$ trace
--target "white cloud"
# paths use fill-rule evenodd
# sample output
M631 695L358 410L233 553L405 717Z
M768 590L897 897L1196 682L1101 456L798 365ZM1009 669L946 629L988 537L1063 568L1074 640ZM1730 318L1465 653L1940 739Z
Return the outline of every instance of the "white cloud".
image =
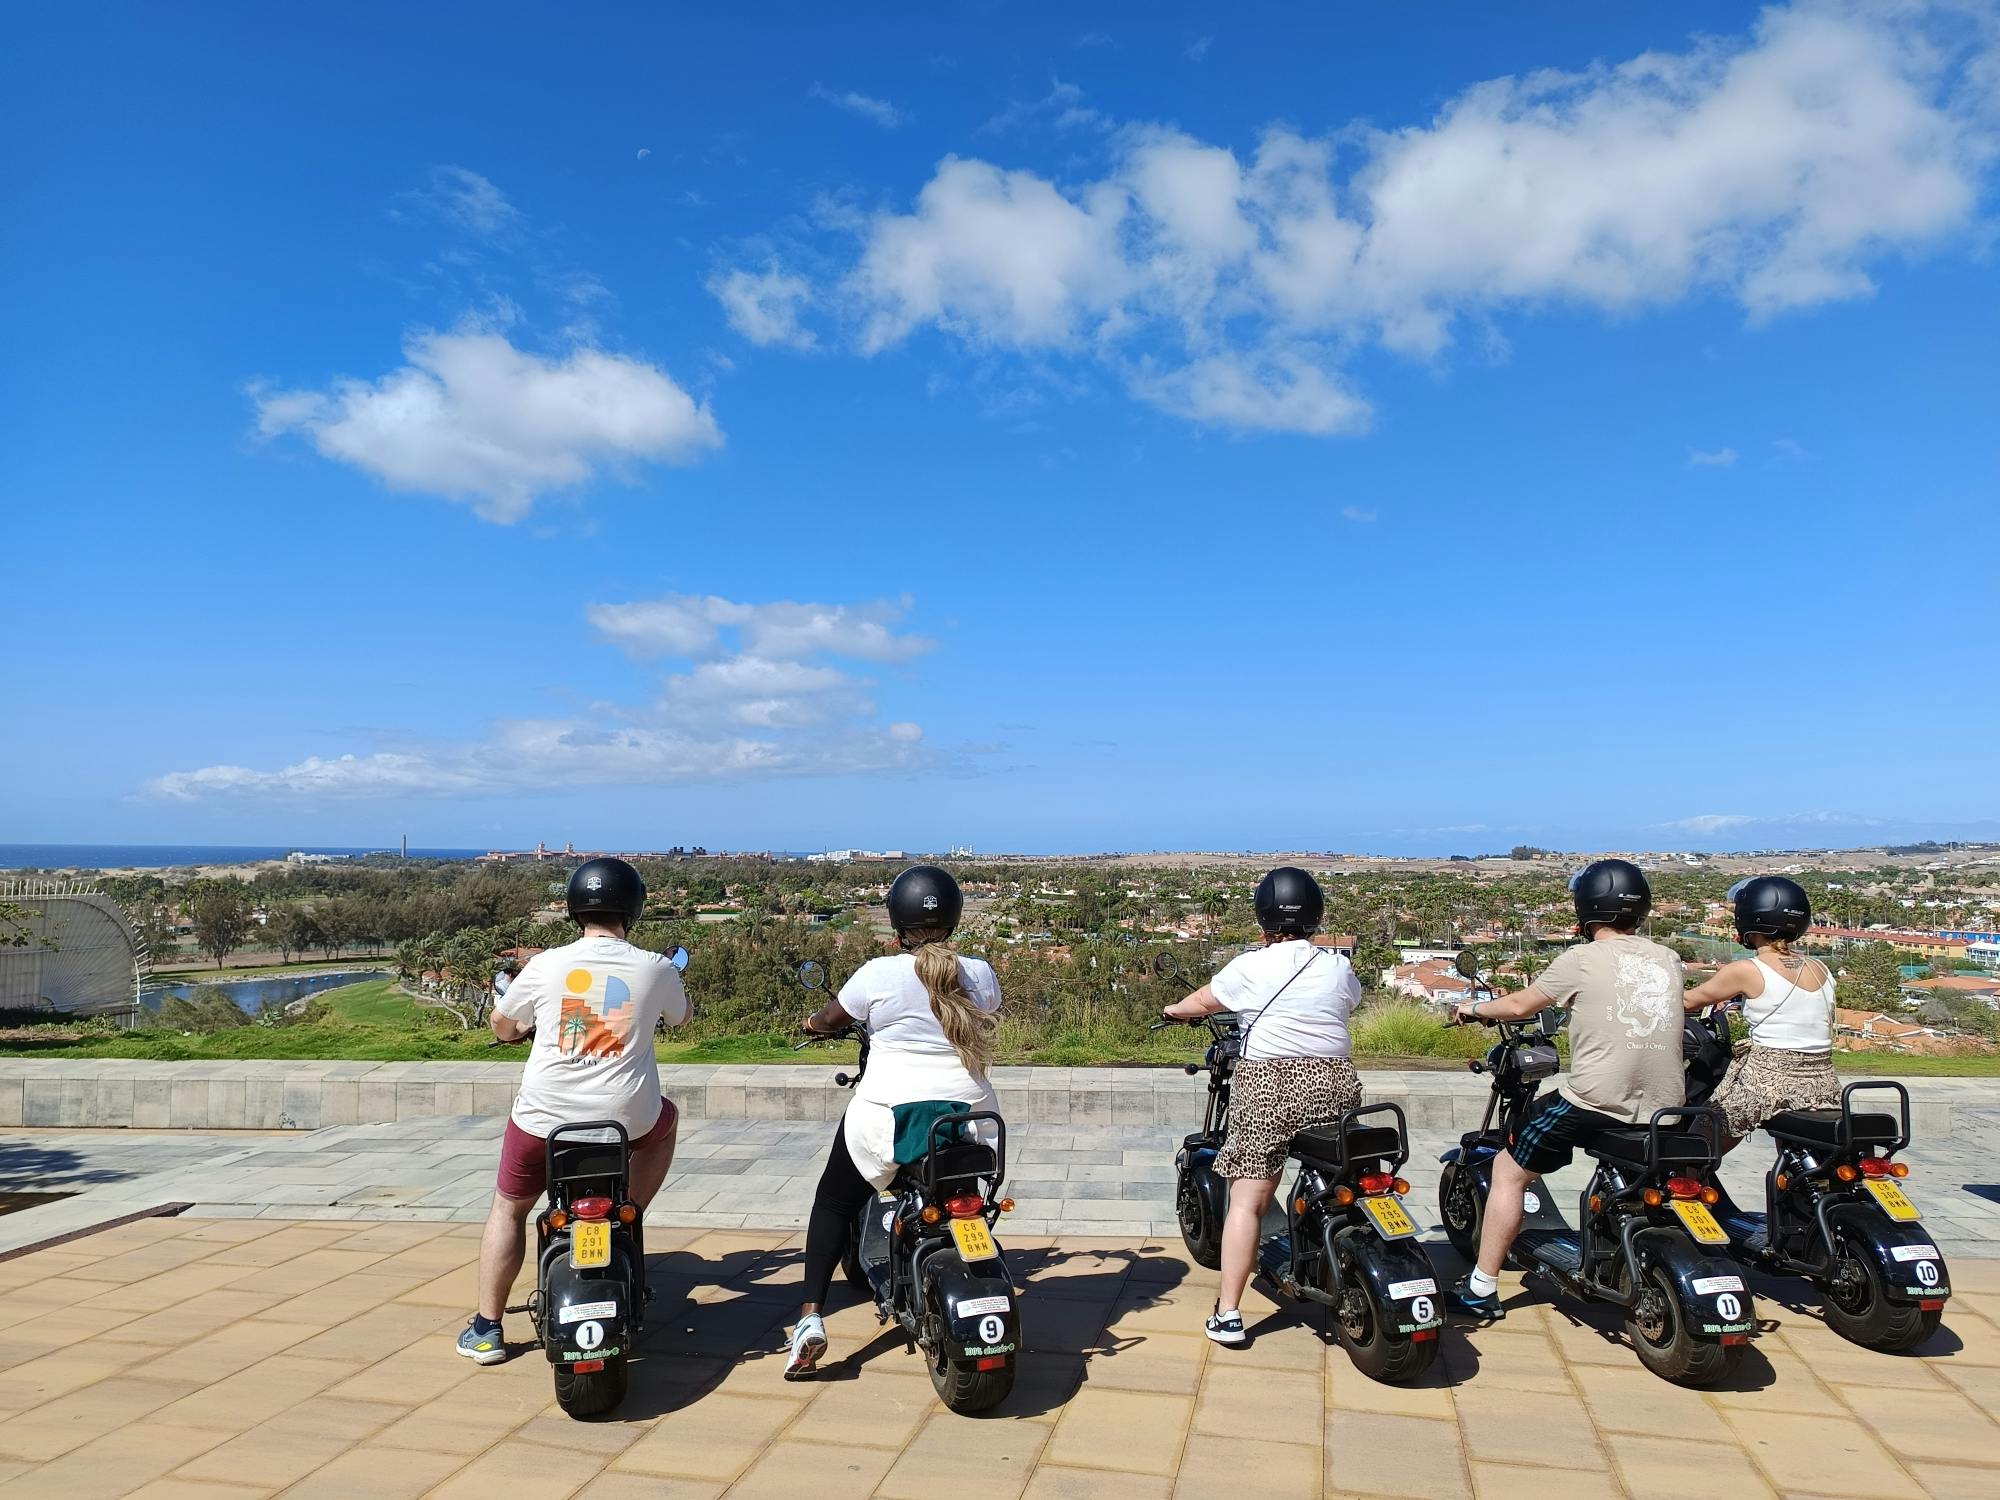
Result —
M1188 60L1195 62L1204 61L1212 47L1213 37L1204 35L1189 43L1184 50L1184 54Z
M812 288L805 278L787 273L774 262L758 273L738 268L712 276L707 289L723 306L731 327L755 345L780 345L808 350L816 345L814 334L799 325L800 309L812 300Z
M344 378L323 391L253 389L259 431L269 438L292 432L306 438L325 457L360 468L395 490L428 493L468 503L484 519L510 524L528 515L539 495L580 485L605 467L636 461L685 462L722 443L712 412L655 365L586 347L552 359L518 349L502 334L469 325L451 333L415 332L404 342L406 364L371 382Z
M1097 177L1069 183L979 159L944 158L908 213L881 213L864 223L857 260L838 288L870 354L930 325L981 349L1049 350L1106 360L1143 396L1192 419L1318 433L1360 430L1367 408L1337 371L1364 341L1428 359L1451 345L1461 321L1488 332L1506 311L1563 303L1621 316L1706 295L1733 299L1751 322L1871 292L1876 263L1931 248L1970 228L1995 142L1986 122L2000 50L1953 7L1803 0L1763 11L1747 36L1707 39L1574 73L1546 71L1476 83L1449 100L1431 121L1385 132L1350 125L1319 138L1274 125L1249 155L1158 126L1131 126L1112 137L1112 161ZM1060 83L1049 99L1010 108L990 128L1084 108L1080 91Z
M980 128L984 133L1003 133L1034 120L1046 119L1057 129L1108 129L1110 123L1102 113L1084 103L1085 95L1081 87L1058 79L1052 80L1050 92L1038 100L1015 100L1004 110L987 120Z
M1665 829L1704 835L1721 832L1759 821L1750 815L1734 814L1703 814L1670 821L1659 826Z
M681 595L628 604L592 604L586 612L589 623L606 638L638 658L705 656L721 649L724 629L737 631L744 654L769 660L796 661L823 655L886 663L907 661L932 649L934 643L926 637L900 633L894 628L908 612L910 600L876 601L846 606L782 601L748 605L712 596Z
M808 91L809 97L869 120L885 128L896 128L907 121L907 113L888 101L851 91L835 91L816 81Z
M508 227L518 219L518 212L499 188L483 175L462 167L443 165L432 168L428 200L434 209L474 233L491 234Z
M922 323L934 322L969 340L1025 347L1068 344L1088 317L1107 314L1124 294L1127 271L1116 242L1123 195L1104 184L1078 203L1029 171L1005 172L985 162L948 157L920 194L913 214L878 214L869 225L866 248L849 282L851 295L866 309L862 346L871 352L898 341Z
M762 605L690 595L643 604L591 606L587 618L604 637L638 655L697 658L691 668L662 678L655 701L635 706L598 705L586 716L502 719L480 740L305 759L268 771L226 763L162 775L148 785L152 794L177 801L226 796L320 800L480 794L521 789L668 784L691 781L924 769L933 762L921 726L906 720L879 723L867 680L813 658L833 656L900 662L930 648L928 640L889 629L908 611L907 602L830 605L778 601Z
M1725 447L1717 450L1690 450L1687 463L1689 467L1731 467L1737 462L1738 454L1732 447Z
M1351 505L1342 507L1341 516L1347 521L1359 524L1370 524L1378 521L1378 513L1374 510Z

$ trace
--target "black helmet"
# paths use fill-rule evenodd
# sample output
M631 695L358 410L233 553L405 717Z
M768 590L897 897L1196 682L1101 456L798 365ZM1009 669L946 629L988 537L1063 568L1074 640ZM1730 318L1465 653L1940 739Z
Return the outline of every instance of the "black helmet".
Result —
M1795 881L1781 876L1761 876L1746 879L1731 887L1728 895L1734 906L1735 927L1740 937L1761 934L1784 940L1794 939L1805 933L1810 923L1811 912L1807 891Z
M963 909L963 895L955 879L944 869L931 865L917 865L903 871L891 885L885 899L891 926L899 933L911 930L942 930L947 933L957 928Z
M1273 869L1260 880L1254 893L1254 907L1259 925L1265 932L1299 936L1309 935L1318 929L1324 913L1324 894L1314 877L1300 868L1287 866Z
M1652 903L1650 888L1642 871L1630 861L1613 858L1593 862L1572 876L1568 885L1573 898L1578 925L1587 932L1596 923L1634 928L1650 911Z
M619 858L601 857L584 862L571 876L567 888L567 907L569 916L580 923L587 917L610 917L621 921L628 929L636 924L645 906L647 891L644 881L632 865Z

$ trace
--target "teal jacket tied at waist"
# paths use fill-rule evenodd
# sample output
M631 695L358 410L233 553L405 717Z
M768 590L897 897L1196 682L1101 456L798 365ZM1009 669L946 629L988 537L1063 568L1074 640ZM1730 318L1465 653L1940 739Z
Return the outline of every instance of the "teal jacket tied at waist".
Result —
M970 1113L970 1106L960 1101L926 1100L891 1106L894 1125L893 1154L895 1162L900 1165L911 1163L923 1157L929 1149L932 1128L936 1121L958 1114ZM956 1131L943 1132L943 1140L951 1141L963 1136L963 1126Z

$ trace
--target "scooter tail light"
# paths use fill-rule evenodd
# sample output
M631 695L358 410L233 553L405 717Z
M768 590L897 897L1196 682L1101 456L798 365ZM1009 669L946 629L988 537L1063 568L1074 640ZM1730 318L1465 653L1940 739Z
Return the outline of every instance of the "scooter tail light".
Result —
M957 1219L969 1219L981 1216L985 1206L984 1199L976 1194L962 1194L948 1200L947 1207L951 1216Z
M1391 1174L1382 1172L1363 1173L1358 1179L1359 1187L1363 1193L1372 1196L1390 1192L1396 1179Z
M614 1205L609 1197L597 1196L574 1199L570 1208L577 1219L589 1221L603 1221L610 1217Z
M1004 1367L1006 1363L1006 1356L988 1356L977 1359L975 1368L980 1371L987 1371L996 1370Z
M1701 1195L1702 1185L1697 1179L1678 1175L1669 1178L1666 1185L1668 1193L1676 1199L1698 1199Z
M573 1362L568 1368L574 1373L578 1374L595 1373L603 1370L605 1361L599 1359Z
M1858 1164L1863 1176L1869 1178L1880 1178L1890 1175L1888 1162L1882 1158L1874 1156L1862 1157Z

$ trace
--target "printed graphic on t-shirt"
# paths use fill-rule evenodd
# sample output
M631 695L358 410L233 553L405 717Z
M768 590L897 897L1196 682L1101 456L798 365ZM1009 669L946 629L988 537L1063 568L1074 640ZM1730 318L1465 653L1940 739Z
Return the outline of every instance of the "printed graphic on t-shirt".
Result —
M1674 1004L1674 980L1668 969L1643 953L1621 951L1616 954L1616 1005L1618 1019L1625 1027L1629 1037L1636 1040L1653 1036L1680 1007Z
M580 966L566 975L559 1030L559 1050L566 1055L613 1057L622 1055L632 1027L633 996L629 983L615 975L596 973Z

